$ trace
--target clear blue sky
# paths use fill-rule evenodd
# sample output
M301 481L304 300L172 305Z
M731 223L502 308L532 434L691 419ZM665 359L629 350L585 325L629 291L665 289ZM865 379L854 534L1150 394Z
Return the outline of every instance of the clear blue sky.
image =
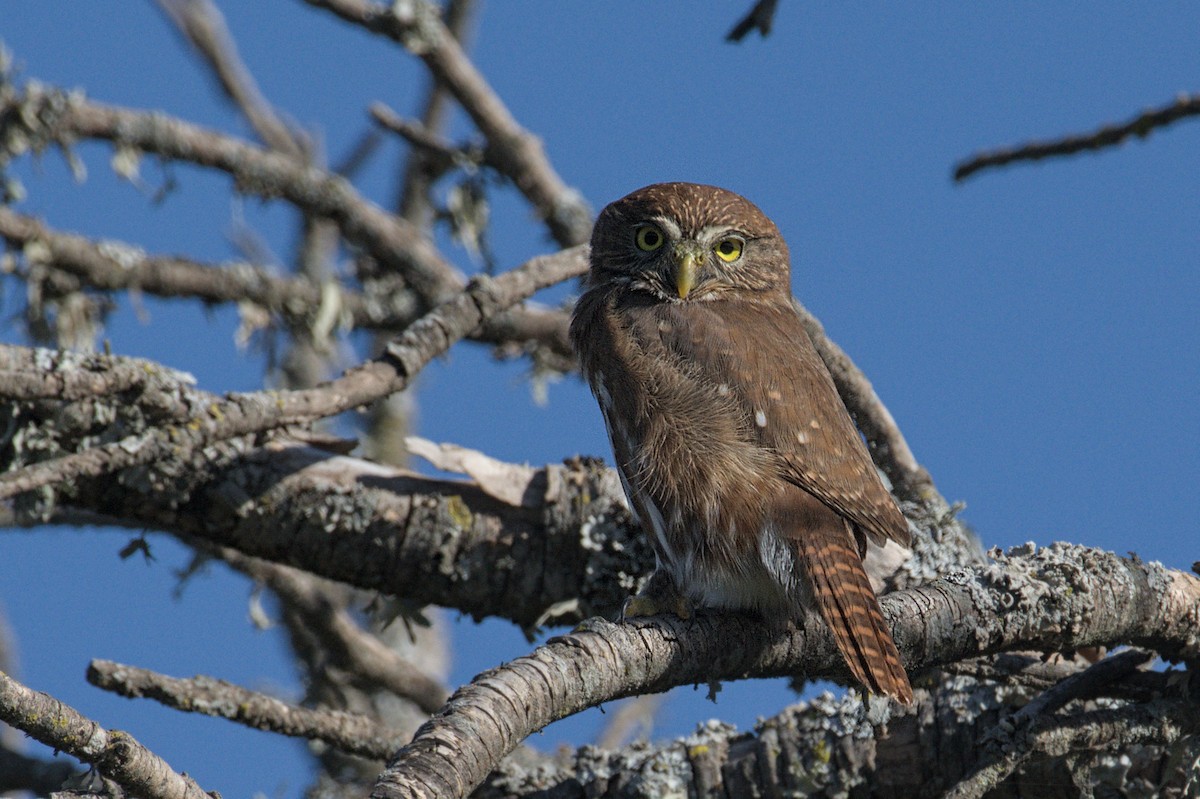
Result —
M541 137L556 168L595 206L660 179L722 184L751 198L776 220L792 247L795 291L868 374L946 496L967 503L965 515L987 546L1065 540L1139 555L1183 569L1198 558L1200 279L1200 122L1187 122L1116 150L986 173L958 187L949 180L952 163L982 148L1091 129L1200 87L1200 6L1190 4L861 4L782 3L772 37L728 46L722 35L750 1L735 3L489 3L478 21L473 56L520 121ZM18 639L21 679L140 739L205 786L231 796L296 796L306 783L298 744L225 723L110 697L82 681L88 658L106 657L185 676L200 672L288 694L297 687L282 647L273 635L252 632L246 618L247 584L217 566L171 599L184 550L156 538L154 564L116 557L130 533L91 530L5 534L0 540L0 599ZM244 134L245 126L216 97L206 76L150 3L14 3L5 9L0 36L31 78L84 89L96 100L171 113ZM425 88L409 56L298 2L226 3L227 20L267 98L320 137L336 161L366 125L365 107L376 99L412 115ZM30 195L19 208L58 227L214 261L236 255L228 236L240 218L286 263L293 245L296 218L282 205L229 199L227 179L183 166L169 168L179 187L159 205L110 173L106 146L83 145L88 180L75 185L57 153L16 167ZM419 432L512 460L546 464L577 453L609 456L598 411L577 379L553 385L545 408L534 405L522 365L495 366L482 349L462 345L421 379ZM258 387L264 357L234 347L234 311L126 298L105 333L116 353L146 356L195 374L203 388L217 392ZM788 701L779 684L728 686L714 707L686 688L667 704L656 734L678 735L711 715L748 727ZM492 245L505 269L551 247L519 196L501 189L494 194ZM459 643L482 636L453 667L456 682L526 650L520 634L494 622L456 628ZM383 206L392 198L399 146L390 142L359 184ZM595 715L551 729L533 744L589 742ZM3 297L5 319L18 308L19 292L10 284ZM163 172L148 158L142 177L156 186ZM441 242L465 271L475 268L463 251ZM22 340L10 322L3 340Z

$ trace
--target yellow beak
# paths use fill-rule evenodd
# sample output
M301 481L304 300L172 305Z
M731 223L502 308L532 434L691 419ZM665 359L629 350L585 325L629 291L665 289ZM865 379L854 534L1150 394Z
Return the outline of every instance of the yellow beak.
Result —
M675 253L677 267L675 275L675 282L678 294L681 299L686 299L691 290L695 286L700 259L698 253L691 249L678 248Z

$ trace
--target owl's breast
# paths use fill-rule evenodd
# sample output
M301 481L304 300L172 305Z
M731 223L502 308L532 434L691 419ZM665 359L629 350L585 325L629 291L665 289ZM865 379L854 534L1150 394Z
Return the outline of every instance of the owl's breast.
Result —
M746 410L735 387L717 380L679 342L689 334L687 319L662 303L610 303L590 316L587 349L581 348L582 369L601 406L618 468L632 507L654 542L661 561L677 578L677 584L697 586L696 575L713 572L714 564L729 562L757 547L768 504L782 486L773 476L772 456L754 441L752 412ZM725 584L729 580L714 578L712 584Z

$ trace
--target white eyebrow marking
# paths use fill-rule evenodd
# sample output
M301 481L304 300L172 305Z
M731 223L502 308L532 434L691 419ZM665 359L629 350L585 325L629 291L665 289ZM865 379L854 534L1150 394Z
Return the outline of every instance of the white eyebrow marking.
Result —
M734 235L740 238L745 238L741 233L727 225L706 225L699 230L698 238L705 241L718 238L722 238L730 235Z
M658 225L669 237L677 239L682 237L680 228L676 222L668 217L660 216L652 216L647 219Z

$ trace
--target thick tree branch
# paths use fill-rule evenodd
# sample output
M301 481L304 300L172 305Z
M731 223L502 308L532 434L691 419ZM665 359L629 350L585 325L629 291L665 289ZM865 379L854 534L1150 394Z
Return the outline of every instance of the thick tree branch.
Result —
M1200 94L1182 94L1169 104L1148 110L1123 123L1104 126L1091 133L1067 136L1054 140L1030 142L1019 146L980 153L961 162L954 169L954 181L960 182L979 171L1018 162L1070 155L1085 151L1097 151L1116 146L1132 137L1144 138L1154 131L1189 117L1200 115Z
M367 404L402 389L431 360L492 317L540 289L563 280L563 263L551 257L537 258L494 279L478 276L466 289L422 317L386 348L382 356L347 371L342 377L312 389L235 394L197 409L185 428L155 429L95 448L36 463L0 475L0 499L57 483L70 483L82 477L94 477L154 461L231 438L310 422Z
M63 751L83 762L93 764L101 773L120 784L134 794L149 799L210 799L210 795L204 791L190 778L173 771L167 763L144 747L126 733L104 728L67 705L46 694L32 690L0 671L0 719L57 751Z
M885 725L867 705L852 696L825 693L758 722L752 731L738 733L733 727L713 720L700 725L693 734L667 742L608 750L588 745L559 757L556 763L528 766L512 758L506 759L472 795L475 799L510 799L521 796L820 796L845 796L902 799L938 797L967 772L982 732L996 725L1014 704L1023 701L1022 691L1006 683L947 676L926 684L929 690L918 690L916 707L892 713ZM1117 749L1125 740L1116 735L1089 742L1078 721L1104 722L1106 734L1116 733L1113 722L1127 710L1131 719L1139 715L1131 705L1116 710L1102 720L1085 707L1060 717L1058 733L1074 747L1063 757L1050 756L1018 772L990 795L1000 799L1070 799L1079 796L1079 784L1094 786L1097 795L1120 795L1122 785L1145 785L1147 795L1182 796L1193 778L1189 772L1200 748L1174 736L1200 729L1200 717L1195 704L1175 693L1155 698L1150 712L1161 714L1162 723L1141 725L1131 736L1139 746Z
M561 246L568 247L584 243L591 234L592 213L578 192L568 187L550 164L538 139L519 124L471 61L442 21L436 8L423 0L410 0L384 5L364 0L305 0L308 4L328 11L347 21L396 41L422 60L435 78L450 92L479 129L487 142L486 159L502 174L510 179L544 219L552 235Z
M798 674L846 679L844 665L825 628L779 631L739 614L703 614L690 623L660 616L647 622L618 624L594 621L585 629L553 640L530 655L482 675L456 693L446 705L389 764L372 794L377 797L466 796L525 736L555 720L615 698L714 680ZM908 669L916 670L981 654L1017 649L1057 651L1084 646L1136 643L1175 657L1200 655L1200 581L1190 575L1092 550L1061 544L1039 550L1023 547L985 567L960 572L923 587L895 593L883 598L884 611ZM510 701L513 696L523 697L519 707Z
M1150 653L1135 649L1126 651L1101 661L1083 671L1066 678L1003 720L980 740L981 759L966 777L946 794L946 799L980 799L1015 771L1021 764L1038 751L1043 731L1056 726L1064 720L1054 714L1070 702L1091 695L1099 689L1124 677L1151 659Z
M88 667L87 680L94 686L128 698L149 698L174 709L227 719L252 728L310 740L319 740L348 753L379 760L386 759L404 741L399 733L383 729L370 719L350 713L301 707L212 677L200 676L188 679L174 678L153 671L105 660L92 660Z
M201 449L183 450L112 479L88 480L17 498L14 521L20 524L49 519L60 507L88 521L94 512L131 524L228 547L366 589L453 607L480 618L500 614L529 629L546 622L571 623L591 614L615 612L653 565L648 546L630 522L616 475L593 460L536 469L512 467L501 481L475 470L479 484L418 477L410 472L343 457L285 438L264 441L244 436ZM45 374L38 397L60 384L57 375L106 374L115 363L118 373L143 377L129 392L98 398L88 395L68 405L49 400L24 400L8 407L7 437L0 442L0 463L8 470L35 459L88 448L150 428L183 428L218 399L189 385L189 379L151 363L129 359L0 346L0 374Z

